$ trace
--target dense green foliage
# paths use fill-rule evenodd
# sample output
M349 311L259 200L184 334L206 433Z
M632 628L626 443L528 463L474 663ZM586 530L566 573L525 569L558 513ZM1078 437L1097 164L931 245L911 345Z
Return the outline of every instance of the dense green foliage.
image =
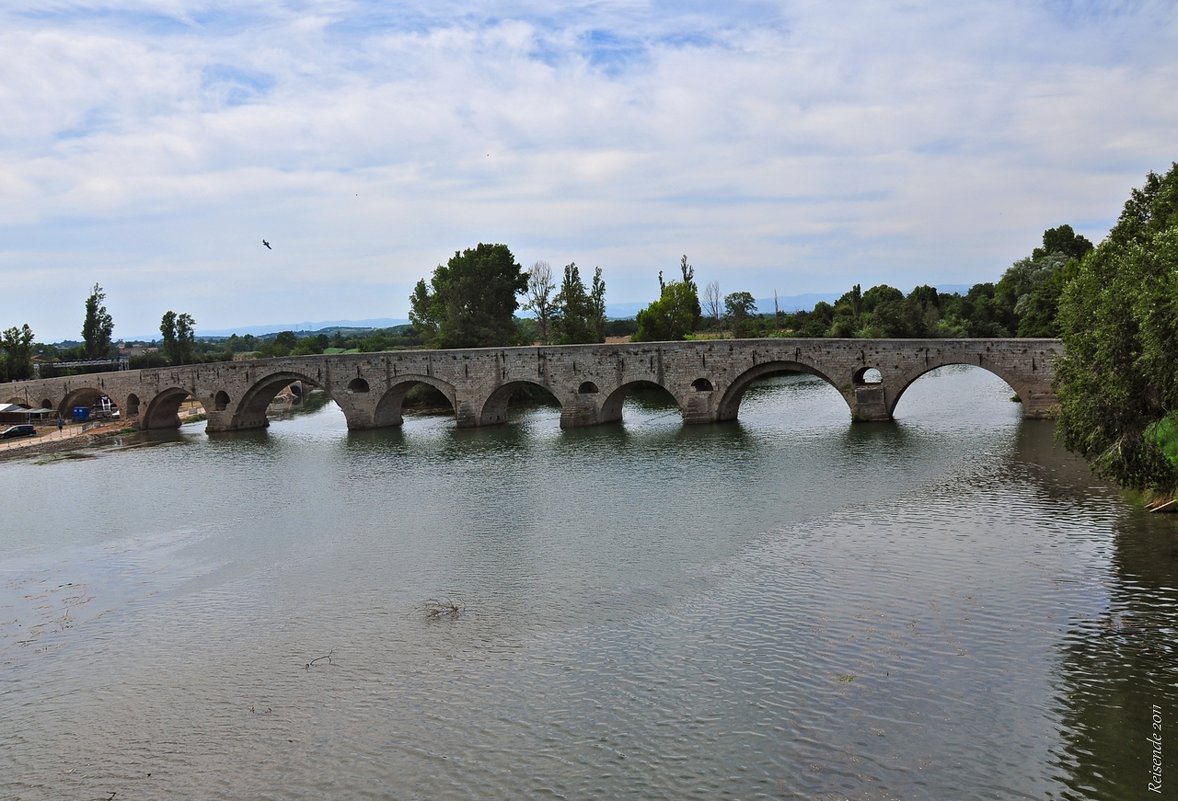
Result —
M173 311L169 310L162 316L160 328L162 339L161 349L163 357L172 365L178 365L189 364L195 361L195 333L193 328L195 321L188 313L177 314Z
M1057 368L1057 391L1062 405L1057 427L1065 446L1085 456L1097 470L1127 487L1171 493L1178 489L1178 447L1173 440L1178 423L1178 167L1176 163L1164 177L1151 173L1142 189L1134 189L1110 235L1082 260L1063 289L1058 316L1067 351Z
M726 295L724 316L711 322L713 328L723 323L733 337L777 336L871 338L999 337L1058 337L1057 309L1062 288L1084 254L1093 249L1090 242L1066 224L1043 232L1043 246L1035 248L1032 255L1013 263L996 283L978 283L965 294L941 293L929 285L916 286L907 296L899 289L881 283L864 291L857 284L833 303L818 302L813 310L752 316L748 303L753 297L747 292ZM744 298L740 304L729 305L729 299Z
M552 304L552 326L555 333L555 343L561 345L605 342L605 286L599 266L595 272L591 289L586 289L580 277L579 270L574 262L565 267L561 287Z
M750 323L750 317L756 310L756 302L752 294L746 291L727 294L724 299L725 314L731 325L733 337L744 338L749 336L751 330Z
M680 262L682 280L665 283L659 272L660 298L638 313L636 317L637 328L633 337L634 341L676 341L685 339L698 328L701 317L701 307L698 290L694 280L694 271L685 254Z
M27 323L20 328L12 327L6 329L0 337L0 381L24 380L33 377L33 332Z
M528 278L506 245L480 243L476 248L457 253L446 264L435 268L430 284L420 279L410 298L410 319L428 346L443 348L456 348L509 345L517 343L517 330L512 316L519 307L517 296L527 292Z
M84 357L91 359L105 358L110 355L113 331L113 320L103 303L105 295L100 285L96 283L85 303L85 314L82 332L84 347Z

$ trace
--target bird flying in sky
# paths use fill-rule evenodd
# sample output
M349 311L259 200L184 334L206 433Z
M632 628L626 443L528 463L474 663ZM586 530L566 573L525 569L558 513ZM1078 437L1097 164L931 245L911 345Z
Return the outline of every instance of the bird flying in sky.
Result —
M272 249L270 243L264 239L263 238L262 243L267 249Z

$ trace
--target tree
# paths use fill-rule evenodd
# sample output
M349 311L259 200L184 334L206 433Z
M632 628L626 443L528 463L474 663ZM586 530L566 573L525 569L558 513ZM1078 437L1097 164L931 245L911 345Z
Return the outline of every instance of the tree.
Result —
M305 336L298 339L297 343L291 350L291 355L296 356L322 354L330 339L323 333L313 336Z
M589 296L589 311L590 323L595 335L595 342L604 342L606 338L606 305L605 296L606 288L599 265L595 270Z
M550 265L544 261L536 261L528 275L527 300L522 309L534 311L540 334L540 344L550 344L550 324L553 311L552 294L555 288L552 277Z
M85 303L85 316L82 332L85 357L93 359L103 358L109 355L113 332L113 320L103 303L105 295L100 285L96 283Z
M681 281L672 281L664 285L659 299L653 302L645 309L639 311L636 317L637 329L632 338L635 341L677 341L685 339L694 329L694 322L697 318L695 310L698 299L692 286Z
M1037 259L1052 253L1060 253L1071 259L1080 260L1095 247L1088 239L1075 233L1070 225L1065 224L1054 228L1045 230L1042 239L1043 245L1034 249L1032 253L1032 259Z
M691 331L697 330L702 314L702 310L699 298L698 288L694 281L694 268L688 262L688 258L685 253L681 258L681 270L682 282L690 291L690 299L692 310L692 316Z
M409 320L426 344L435 347L438 338L443 310L436 296L432 295L429 288L424 279L420 279L415 286L410 298Z
M195 350L195 337L194 330L195 320L187 313L177 314L169 309L162 317L160 328L162 339L162 352L170 365L180 365L193 363L196 359Z
M513 316L519 305L517 296L527 292L528 278L506 245L480 243L477 247L456 253L445 266L438 265L428 286L422 278L410 298L410 318L426 343L432 347L453 348L511 345L517 340Z
M995 287L993 309L994 319L1007 333L1020 337L1056 337L1060 333L1056 321L1059 298L1072 265L1092 249L1092 243L1082 236L1076 235L1069 224L1043 231L1042 246L1034 249L1031 256L1017 261L1007 269Z
M172 363L176 349L176 313L170 310L162 316L160 327L161 337L161 351L168 363Z
M800 324L799 336L806 337L824 337L831 328L834 320L834 307L826 301L818 301L811 312L799 312L797 316Z
M733 338L744 338L750 335L750 316L756 312L756 303L752 294L746 291L728 294L724 300L726 316L732 326Z
M1038 258L1035 262L1044 266L1044 276L1015 302L1014 310L1016 321L1016 337L1059 337L1058 308L1063 288L1078 269L1079 261L1060 252L1052 252Z
M722 297L719 283L714 280L705 285L702 305L704 314L708 317L713 328L718 327L722 313L724 312L724 302Z
M973 285L960 303L959 309L966 337L1007 337L1011 334L1002 324L999 304L995 300L996 287L994 283L986 282Z
M1127 487L1173 494L1178 488L1178 315L1178 166L1176 162L1164 177L1150 172L1142 189L1134 189L1110 235L1080 262L1072 279L1064 286L1059 307L1059 323L1067 351L1057 364L1056 389L1061 406L1056 429L1066 447L1084 456L1097 471Z
M298 346L300 341L295 331L287 330L275 334L272 340L263 342L259 348L259 354L266 358L275 358L289 356Z
M862 311L862 296L860 284L855 284L850 291L841 296L834 304L831 323L828 336L841 338L854 336L860 326L860 318Z
M596 341L596 331L590 319L590 299L580 277L578 266L574 262L565 266L561 288L554 301L554 322L557 343L562 345L588 343Z
M921 285L914 288L904 300L904 306L903 315L908 336L917 337L935 336L938 332L938 323L941 318L941 296L934 287L927 285Z
M900 290L884 284L872 287L862 294L861 301L862 314L859 328L854 335L861 337L883 337L888 338L909 336L904 310L904 295Z
M579 269L574 262L565 267L561 288L553 301L552 322L558 344L604 343L606 326L605 311L605 286L600 267L596 267L590 291L586 289L580 277Z
M6 329L0 337L0 351L4 351L0 360L0 380L22 380L32 378L34 374L33 357L33 345L34 333L26 322L20 329L13 327Z

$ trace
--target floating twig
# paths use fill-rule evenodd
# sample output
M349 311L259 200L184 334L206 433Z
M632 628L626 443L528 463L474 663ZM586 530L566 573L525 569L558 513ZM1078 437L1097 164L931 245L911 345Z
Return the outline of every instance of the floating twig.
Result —
M326 655L314 658L309 662L305 664L305 669L310 670L308 669L322 660L327 660L328 665L333 663L331 658L334 652L333 648Z

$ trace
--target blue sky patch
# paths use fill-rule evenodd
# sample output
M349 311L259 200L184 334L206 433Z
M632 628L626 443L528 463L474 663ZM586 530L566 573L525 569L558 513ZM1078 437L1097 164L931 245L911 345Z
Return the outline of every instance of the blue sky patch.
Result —
M274 78L264 73L239 68L224 64L214 64L203 68L201 76L201 86L206 95L215 95L221 105L231 106L245 104L253 101L269 92L275 84Z

